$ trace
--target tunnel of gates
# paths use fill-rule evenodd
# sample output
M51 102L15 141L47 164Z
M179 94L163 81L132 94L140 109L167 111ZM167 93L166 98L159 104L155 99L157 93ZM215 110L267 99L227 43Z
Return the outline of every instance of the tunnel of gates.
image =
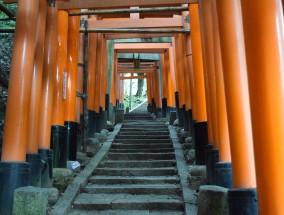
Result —
M250 205L253 212L267 215L284 214L284 165L284 79L283 53L284 49L283 9L281 0L146 0L141 1L79 0L4 0L4 4L18 2L18 9L15 29L1 29L1 32L14 32L15 36L9 86L9 95L5 123L4 139L0 167L0 211L4 211L5 205L11 204L14 188L29 185L30 170L41 168L37 161L42 159L46 161L44 175L37 186L50 186L53 161L59 166L67 164L60 162L59 154L52 154L51 143L58 146L57 150L68 159L75 159L77 143L76 130L81 125L82 137L88 137L93 130L100 130L116 109L120 108L123 101L123 79L138 78L134 76L124 77L125 73L141 73L141 78L146 78L149 110L160 116L168 116L176 111L180 126L192 132L196 148L196 164L206 164L210 183L230 188L229 195L230 213L234 214L235 207L241 202L246 205ZM171 41L160 43L116 43L113 48L112 67L108 68L108 40L127 38L160 38L168 37ZM122 53L159 53L160 61L141 62L138 70L132 62L121 62L118 56ZM60 133L67 133L68 145L60 148L61 137ZM109 68L111 78L106 74ZM251 214L252 212L244 212L240 214Z

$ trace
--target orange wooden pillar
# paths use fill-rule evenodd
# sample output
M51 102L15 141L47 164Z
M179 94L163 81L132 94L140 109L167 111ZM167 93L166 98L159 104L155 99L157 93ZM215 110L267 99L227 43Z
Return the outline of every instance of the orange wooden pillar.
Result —
M65 110L64 121L67 131L67 160L76 161L77 159L77 136L79 124L76 121L76 97L77 81L78 59L79 38L80 20L80 16L72 16L68 18L68 30L67 51L67 55L66 70L67 74L66 87L66 97L64 101L64 106ZM71 10L76 12L80 10L78 10Z
M26 162L30 163L31 177L30 185L38 187L42 186L41 185L41 168L38 167L42 165L41 155L38 154L38 145L37 141L38 129L38 123L40 107L41 86L42 82L43 59L44 49L45 32L46 16L46 11L47 5L45 0L39 0L39 12L37 21L36 36L35 50L34 59L34 65L32 77L32 85L30 102L29 121L27 139L27 149Z
M96 106L95 96L96 90L96 72L97 72L96 68L97 62L96 63L97 58L97 54L98 34L96 33L89 33L88 36L88 62L87 69L88 67L87 86L87 103L86 105L88 117L87 124L87 137L91 137L93 136L96 129L96 117L97 119Z
M67 73L66 63L67 55L67 47L68 25L68 11L58 10L58 18L57 25L58 29L57 34L57 42L55 70L53 92L52 112L51 119L51 147L53 151L53 167L62 167L62 168L66 167L67 163L67 155L66 151L67 147L66 136L66 129L64 126L64 116L65 110L64 103L64 99L66 99Z
M195 109L194 80L193 73L192 60L190 35L182 35L183 53L184 64L185 78L185 99L184 122L184 129L193 133L193 120L195 117Z
M214 48L212 18L212 0L200 0L199 3L200 20L201 28L201 33L203 53L204 67L205 81L208 85L206 89L207 94L206 98L210 100L207 105L208 114L210 110L210 115L208 115L208 123L211 127L207 127L212 130L212 142L208 142L213 145L205 146L205 156L207 175L207 180L210 184L214 184L214 169L215 163L219 162L218 147L219 142L218 135L218 126L217 105L216 82L216 75L214 57Z
M32 79L33 74L36 31L37 22L39 7L39 1L29 0L19 0L18 5L17 19L15 32L13 52L8 93L9 95L7 106L5 125L4 138L2 149L2 156L0 166L0 185L1 189L0 198L0 214L12 214L13 196L14 190L19 187L28 186L30 182L29 178L30 174L29 164L24 162L26 161L28 125L31 93Z
M78 57L78 61L77 80L76 91L83 95L84 91L84 72L85 68L84 55L85 37L85 35L84 33L80 33L79 40ZM81 97L77 97L76 100L76 122L79 123L81 122L81 119L83 115L83 99L85 99ZM82 29L84 27L84 23L82 21L81 26ZM81 22L83 19L83 15L81 18ZM84 19L85 21L85 16Z
M173 47L170 47L169 51L169 55L168 57L170 64L170 69L169 78L168 78L171 82L170 81L171 85L170 98L171 103L171 107L174 107L175 105L175 93L177 90L177 84L175 75L175 71L174 54Z
M284 126L284 93L283 89L284 85L283 79L284 71L283 61L284 43L284 33L283 8L281 0L263 0L260 5L256 5L257 1L254 0L249 3L245 1L241 1L247 64L247 68L251 109L252 126L254 145L254 149L256 169L259 215L270 214L284 214L284 206L283 201L284 197L283 188L284 170L283 166L284 158L284 148L283 144L284 138L283 132ZM265 13L261 12L265 8ZM257 37L253 36L257 34Z
M54 79L56 58L57 38L57 26L58 14L57 3L55 6L51 5L47 7L47 15L46 26L44 50L43 71L42 87L41 92L41 99L40 108L41 110L39 118L38 142L39 146L39 154L41 154L43 159L46 163L47 167L42 175L42 187L52 187L52 161L53 153L50 149L51 119L52 108Z
M212 144L214 148L218 149L218 134L217 127L218 129L217 114L216 91L216 87L215 72L214 65L213 44L212 25L211 4L211 0L200 0L199 5L200 24L201 28L202 52L203 56L204 72L206 94L208 123L208 134L209 144Z
M158 117L162 115L162 105L161 88L161 78L160 69L158 69L156 70L158 71L154 72L155 76L155 85L156 91L155 90L156 94L155 92L156 108L157 111L156 116Z
M118 55L116 51L114 51L114 55L113 60L114 61L113 66L112 76L111 87L110 101L113 106L116 106L117 94L117 75L118 77L117 70L117 63L118 65L117 59L117 55Z
M100 90L100 102L99 107L100 105L99 118L99 125L100 129L106 129L107 127L107 119L106 104L106 100L108 84L108 70L107 66L108 60L107 40L106 40L104 35L102 35L102 40L101 59L101 65L102 63L101 70L101 76L100 81L101 85Z
M240 214L248 214L249 211L245 212L241 206L240 201L247 200L256 203L254 190L256 185L253 146L253 142L251 124L251 118L249 96L248 88L247 71L243 33L240 1L228 0L221 0L216 2L218 15L218 20L220 35L220 42L222 54L223 69L226 104L228 116L228 124L230 139L232 163L233 183L235 190L229 190L230 200L230 210L233 212ZM233 205L234 201L238 204L238 209ZM247 197L246 193L249 194L248 198L238 198L242 196Z
M51 124L56 126L60 126L64 127L64 112L65 114L64 105L64 99L66 99L66 91L67 71L66 67L67 57L67 46L68 24L68 11L58 10L58 19L57 26L58 24L57 39L57 48L55 70L54 82L53 97L53 104L51 120Z
M165 60L168 60L169 59L166 59L165 54L161 54L161 58L162 76L162 116L165 117L167 116L168 110L169 91L170 86L169 83L168 77L169 69L169 62Z
M217 103L218 131L219 160L219 162L215 164L214 169L214 176L213 183L219 186L228 188L232 188L233 184L232 179L232 174L230 144L228 128L228 122L226 104L224 85L223 70L221 54L220 45L220 38L217 13L216 4L215 0L212 0L212 14L213 38L214 56L214 60L216 80L216 99Z
M205 86L206 80L204 77L204 72L202 52L201 42L200 25L199 19L198 4L190 4L189 9L190 11L191 29L192 54L194 79L195 92L196 110L196 116L195 120L196 120L193 124L193 140L196 146L196 164L205 164L205 146L208 145L208 137L210 133L210 129L208 127L207 120L206 99L205 90ZM209 99L207 101L209 104Z
M95 81L95 109L96 113L99 113L100 111L100 95L102 83L101 84L102 78L101 80L102 74L102 58L103 40L103 35L100 33L98 33L97 43L97 47L96 52L97 52L96 63L96 69L95 76L96 74Z
M146 79L147 83L147 96L148 104L147 111L150 112L151 112L151 102L152 98L151 96L152 92L150 91L152 91L151 84L151 76L150 74L152 73L147 73L147 81Z
M182 45L182 51L184 62L184 69L185 77L184 75L185 87L185 100L184 119L184 130L193 132L193 120L195 117L195 104L194 85L194 81L192 63L191 42L190 34L184 34L186 35L181 35ZM184 11L183 10L182 15L184 22L184 28L189 29L190 27L189 21L186 21L189 16L189 11ZM188 7L186 3L181 6Z

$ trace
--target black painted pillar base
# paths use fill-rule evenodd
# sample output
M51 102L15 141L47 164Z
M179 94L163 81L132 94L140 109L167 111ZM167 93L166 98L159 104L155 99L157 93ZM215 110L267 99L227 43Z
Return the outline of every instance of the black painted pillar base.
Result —
M162 101L162 116L164 119L167 115L167 106L168 108L167 103L167 98L163 98Z
M232 189L228 191L228 201L229 211L229 215L258 215L258 206L257 193L256 189L250 188L252 189Z
M67 160L74 161L78 160L77 159L77 140L78 128L79 124L77 122L65 121L65 126L67 130L67 136L66 134L67 142Z
M105 108L106 116L106 120L109 120L109 114L110 100L110 96L111 95L107 94L105 96Z
M13 206L13 201L14 193L15 189L22 187L29 186L30 184L30 164L25 162L0 162L0 214L3 215L8 215L12 214Z
M82 113L80 116L80 124L78 129L77 144L77 151L82 152L84 147L83 144L85 136L86 136L87 130L85 126L88 124L83 121L85 121L84 116Z
M210 183L210 167L208 166L210 166L209 162L210 164L210 150L214 149L213 148L213 145L211 144L209 144L205 146L205 158L206 174L206 181L209 185Z
M230 189L233 188L233 184L232 169L232 163L230 162L217 162L219 163L215 163L214 169L215 173L214 171L215 180L214 178L215 185L223 187Z
M183 127L184 125L184 108L178 108L178 115L177 113L178 117L178 125L179 127Z
M27 154L26 157L26 162L30 164L30 185L36 187L41 187L41 177L43 168L45 163L43 162L42 157L40 154Z
M92 138L94 135L96 128L96 112L92 110L87 110L87 126L86 131L87 129L87 133L86 137L88 138Z
M156 117L158 118L162 118L163 116L163 112L162 108L156 108Z
M95 122L95 132L99 133L100 131L101 133L102 127L101 121L101 117L100 113L95 112L94 114Z
M195 146L196 162L197 165L204 165L205 163L205 146L208 145L208 131L207 122L195 122L193 126L195 143L194 142Z
M190 110L186 111L185 108L185 106L183 112L184 110L184 120L183 118L184 122L184 130L186 131L190 131Z
M208 164L209 174L209 182L211 185L215 185L216 184L215 181L215 164L219 162L219 150L214 148L210 150L209 151L209 160Z
M100 110L100 111L99 115L100 113L99 121L99 127L102 129L106 129L107 127L107 112L106 111Z
M67 166L67 152L68 154L67 147L67 130L65 126L63 126L53 125L51 128L51 147L53 151L53 167L58 168L66 168Z
M151 113L152 108L151 105L152 104L148 104L147 108L147 112L150 113Z
M177 112L175 111L170 111L170 117L169 124L172 125L173 125L174 122L177 118Z
M41 156L44 163L44 166L41 173L42 173L41 178L41 187L44 188L48 188L52 187L52 183L53 169L53 151L49 149L39 149L38 152Z

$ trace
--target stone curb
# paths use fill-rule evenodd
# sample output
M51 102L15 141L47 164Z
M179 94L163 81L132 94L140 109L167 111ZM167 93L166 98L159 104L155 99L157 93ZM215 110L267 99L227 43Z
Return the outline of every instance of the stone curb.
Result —
M51 211L47 214L52 215L65 215L69 213L67 212L71 209L73 201L75 198L80 192L82 187L84 187L88 182L89 177L91 177L94 170L104 158L108 152L116 136L120 130L122 124L117 124L115 127L114 131L112 133L107 139L100 150L90 161L85 168L73 181L67 188L62 196L53 207Z
M178 174L180 178L180 182L182 190L183 197L185 205L185 215L196 215L197 213L197 199L195 190L190 189L189 186L187 179L187 173L188 169L185 161L183 155L182 145L178 142L178 138L176 130L174 129L172 125L169 125L168 128L170 132L170 137L172 140L175 151L176 160L177 164Z

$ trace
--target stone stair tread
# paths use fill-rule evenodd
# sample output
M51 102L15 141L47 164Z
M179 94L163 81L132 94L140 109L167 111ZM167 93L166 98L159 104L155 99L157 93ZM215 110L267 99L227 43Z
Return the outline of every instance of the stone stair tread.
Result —
M93 176L89 179L92 180L96 179L107 180L111 179L114 180L136 180L153 181L158 180L158 181L162 180L167 181L167 180L171 181L174 180L178 180L180 179L176 176L105 176L95 175L97 176Z
M169 212L167 211L161 211L143 210L112 210L94 211L89 211L77 209L76 209L69 213L69 215L127 215L125 214L130 215L183 215L184 213L176 211Z
M174 167L163 167L161 168L97 168L94 170L102 170L100 169L104 170L115 171L115 170L126 171L131 170L138 171L149 170L154 171L169 170L176 170L176 168Z
M90 189L104 188L111 189L118 189L116 188L123 189L136 189L138 188L143 189L147 188L148 189L179 189L180 187L180 185L172 184L116 184L112 185L98 184L93 184L89 183L89 184L85 186L85 188Z
M184 204L182 198L178 196L170 195L156 195L152 194L150 195L142 195L120 194L96 194L80 193L77 197L73 203L73 208L89 209L100 210L105 209L103 210L112 209L128 209L139 210L143 209L170 210L183 210Z
M140 144L142 143L138 144L137 143L135 144L131 144L127 143L127 144L116 142L118 143L113 143L112 145L112 149L114 148L118 149L116 148L124 148L122 149L129 148L133 148L131 149L136 148L144 149L157 148L161 148L165 147L169 148L167 147L173 148L173 147L172 143L160 143L146 144L148 143L144 144Z
M174 160L140 160L136 161L130 160L107 160L105 161L100 163L99 167L117 168L122 167L135 168L135 167L139 168L148 167L146 168L165 167L172 167L176 165L176 161Z
M171 184L113 184L107 185L103 184L90 184L90 183L82 189L83 191L87 193L98 194L104 193L111 194L121 193L137 195L155 194L166 195L180 195L181 193L181 188L179 185Z
M110 152L113 153L136 153L134 152L143 153L153 153L170 152L174 152L174 149L172 148L165 148L143 149L112 149L114 148L110 149Z

